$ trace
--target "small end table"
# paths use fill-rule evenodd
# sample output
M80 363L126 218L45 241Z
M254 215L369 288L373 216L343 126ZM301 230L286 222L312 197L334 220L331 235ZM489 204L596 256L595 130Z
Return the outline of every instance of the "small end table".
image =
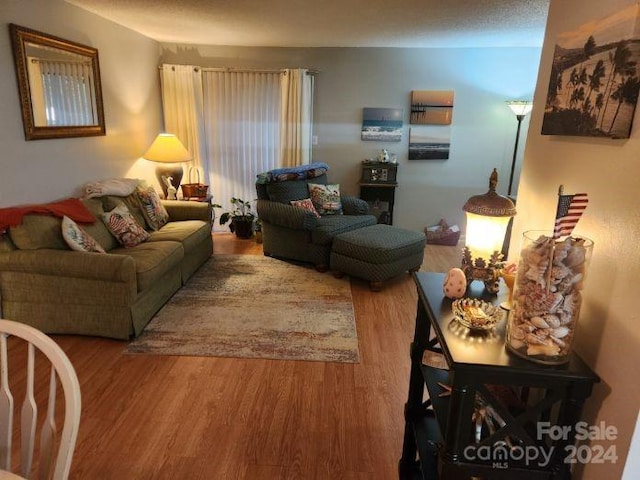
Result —
M576 354L572 354L569 363L559 366L540 365L512 355L505 350L504 339L506 319L501 320L492 331L474 332L456 322L451 309L452 301L443 296L442 289L445 274L418 272L413 275L419 296L413 342L411 346L411 365L408 400L405 406L405 428L403 450L399 465L400 480L419 478L456 480L474 477L509 479L529 479L566 480L571 478L570 463L564 462L576 437L575 425L580 420L583 405L599 378ZM498 296L487 294L481 282L472 282L466 295L499 304L507 295L503 285ZM567 433L558 438L541 432L540 425L557 426ZM526 450L549 454L547 463L519 455ZM424 402L425 386L430 398ZM481 447L488 456L479 454Z

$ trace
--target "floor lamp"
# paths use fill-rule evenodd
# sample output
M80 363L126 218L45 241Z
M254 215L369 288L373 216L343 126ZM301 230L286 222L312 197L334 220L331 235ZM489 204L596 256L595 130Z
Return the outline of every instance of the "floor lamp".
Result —
M516 162L519 139L522 121L527 114L532 110L532 101L520 101L512 100L506 102L508 106L516 116L518 124L517 129L514 148L507 194L509 197L512 194L513 180Z

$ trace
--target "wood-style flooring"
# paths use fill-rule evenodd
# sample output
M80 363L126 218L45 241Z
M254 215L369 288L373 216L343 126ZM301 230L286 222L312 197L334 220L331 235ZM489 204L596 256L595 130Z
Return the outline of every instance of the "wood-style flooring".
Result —
M71 471L71 479L181 479L190 480L242 479L349 480L396 479L403 438L403 409L408 390L409 348L413 333L417 297L412 277L407 274L387 283L381 292L372 293L364 281L351 279L361 359L360 364L351 364L230 358L178 357L125 354L123 341L75 336L54 336L74 364L80 379L83 405L80 431ZM459 247L426 246L423 270L444 271L459 264ZM262 254L261 245L251 240L238 240L230 234L215 234L214 253ZM256 298L256 312L259 316L260 302Z

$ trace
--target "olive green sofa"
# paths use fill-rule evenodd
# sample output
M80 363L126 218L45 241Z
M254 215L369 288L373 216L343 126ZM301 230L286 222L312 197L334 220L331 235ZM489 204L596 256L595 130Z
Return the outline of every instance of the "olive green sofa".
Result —
M70 250L61 234L61 219L53 216L28 214L24 217L21 225L9 229L0 242L0 292L2 317L31 325L48 334L75 334L124 339L139 335L154 315L169 299L212 254L211 211L207 203L180 201L162 201L169 214L169 222L157 231L150 231L150 239L132 248L121 247L100 219L100 215L122 200L140 223L148 228L132 194L128 197L101 197L82 200L97 220L94 224L80 225L108 252L104 254L83 252Z

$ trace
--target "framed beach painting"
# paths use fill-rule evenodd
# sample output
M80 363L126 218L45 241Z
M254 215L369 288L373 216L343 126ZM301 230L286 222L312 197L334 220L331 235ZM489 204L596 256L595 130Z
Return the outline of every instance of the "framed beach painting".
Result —
M403 120L403 109L399 108L363 108L363 114L361 136L361 140L366 141L400 142L402 140Z
M450 125L452 122L452 118L454 98L454 92L449 90L445 91L416 91L411 91L411 105L410 124L423 124Z
M560 33L556 42L542 126L542 135L605 137L616 139L629 138L640 89L640 37L638 29L639 5L635 3L606 17L583 24L571 31Z
M409 145L408 160L446 160L449 158L450 148L451 129L447 126L441 127L411 127L409 134Z

